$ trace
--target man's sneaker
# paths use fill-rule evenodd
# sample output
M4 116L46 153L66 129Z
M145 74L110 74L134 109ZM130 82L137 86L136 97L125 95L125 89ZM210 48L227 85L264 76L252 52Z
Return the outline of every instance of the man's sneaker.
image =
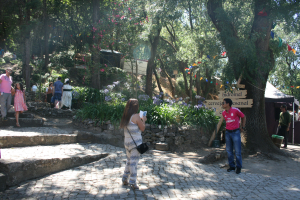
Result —
M227 169L227 172L235 171L235 167L231 167Z
M238 168L237 166L236 174L240 174L241 172L241 168Z
M7 117L3 117L2 120L3 121L8 121Z

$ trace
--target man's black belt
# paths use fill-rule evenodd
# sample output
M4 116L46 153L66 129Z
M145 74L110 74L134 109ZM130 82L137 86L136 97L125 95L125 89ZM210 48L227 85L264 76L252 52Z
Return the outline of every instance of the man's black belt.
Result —
M63 91L72 91L72 89L63 89Z
M227 132L234 132L241 129L238 128L237 129L231 130L226 129Z

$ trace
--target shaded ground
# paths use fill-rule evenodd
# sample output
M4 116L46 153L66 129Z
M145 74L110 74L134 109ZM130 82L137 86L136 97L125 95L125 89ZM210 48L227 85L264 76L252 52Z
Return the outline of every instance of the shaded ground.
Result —
M287 149L282 149L282 151L285 151L297 156L297 158L292 158L274 154L267 154L259 153L243 158L243 167L242 171L244 172L264 175L269 176L275 176L273 175L288 177L296 177L300 178L300 172L299 174L300 164L300 145L293 145L289 144ZM185 158L190 159L197 162L200 159L209 154L217 150L224 150L224 146L223 148L205 148L195 151L197 152L171 153L164 153L164 157L165 156L176 158ZM44 125L50 126L54 126L61 129L71 132L79 129L72 126L72 119L62 119L48 118ZM222 167L227 168L227 159L223 159L209 165L216 167ZM163 154L159 151L155 152L155 150L153 154L158 155ZM94 132L86 129L81 130L87 131Z
M35 179L29 180L0 193L0 199L123 199L298 199L300 194L300 184L299 173L295 173L295 169L299 168L299 160L281 157L274 155L257 154L244 159L244 168L241 174L228 173L225 168L220 168L219 164L225 164L225 160L218 163L207 165L198 162L200 157L206 155L214 150L213 148L202 149L196 152L188 152L179 154L156 151L150 151L140 157L138 168L138 184L141 190L135 191L121 184L121 179L125 165L126 159L124 148L116 147L105 144L69 144L67 145L39 146L33 147L3 149L3 153L9 158L33 157L37 156L41 157L64 154L68 155L79 154L85 154L90 152L109 153L107 157L95 162ZM64 134L74 130L71 121L66 119L47 119L46 127L18 128L9 127L0 131L4 135L14 135L21 134L42 135L46 133L57 134ZM289 145L287 150L296 155L300 155L300 146Z

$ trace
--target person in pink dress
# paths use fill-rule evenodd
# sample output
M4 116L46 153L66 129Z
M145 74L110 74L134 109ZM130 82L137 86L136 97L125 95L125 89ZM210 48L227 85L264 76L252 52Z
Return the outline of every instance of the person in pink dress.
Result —
M21 83L17 83L15 87L15 91L14 104L15 109L16 125L18 127L20 127L19 120L19 114L22 113L24 112L22 111L26 111L28 110L25 102L26 101L25 92L23 89L23 85Z

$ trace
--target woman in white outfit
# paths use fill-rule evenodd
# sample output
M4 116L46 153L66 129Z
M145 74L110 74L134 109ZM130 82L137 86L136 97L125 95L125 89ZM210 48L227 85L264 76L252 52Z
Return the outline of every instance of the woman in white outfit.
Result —
M124 129L124 137L125 135L124 144L127 156L127 160L124 173L122 179L123 185L129 185L134 189L139 189L136 182L137 174L137 165L139 160L140 154L135 147L142 144L142 139L141 132L145 130L145 121L147 120L146 115L141 119L138 113L139 108L139 104L137 99L129 99L126 105L120 125L120 127ZM132 134L130 135L128 131ZM135 140L135 144L133 140L133 139ZM132 140L131 136L133 137ZM129 183L128 181L129 178Z
M69 85L69 81L70 80L66 81L66 83L63 87L62 102L62 106L69 107L67 108L71 109L72 97L72 86Z

